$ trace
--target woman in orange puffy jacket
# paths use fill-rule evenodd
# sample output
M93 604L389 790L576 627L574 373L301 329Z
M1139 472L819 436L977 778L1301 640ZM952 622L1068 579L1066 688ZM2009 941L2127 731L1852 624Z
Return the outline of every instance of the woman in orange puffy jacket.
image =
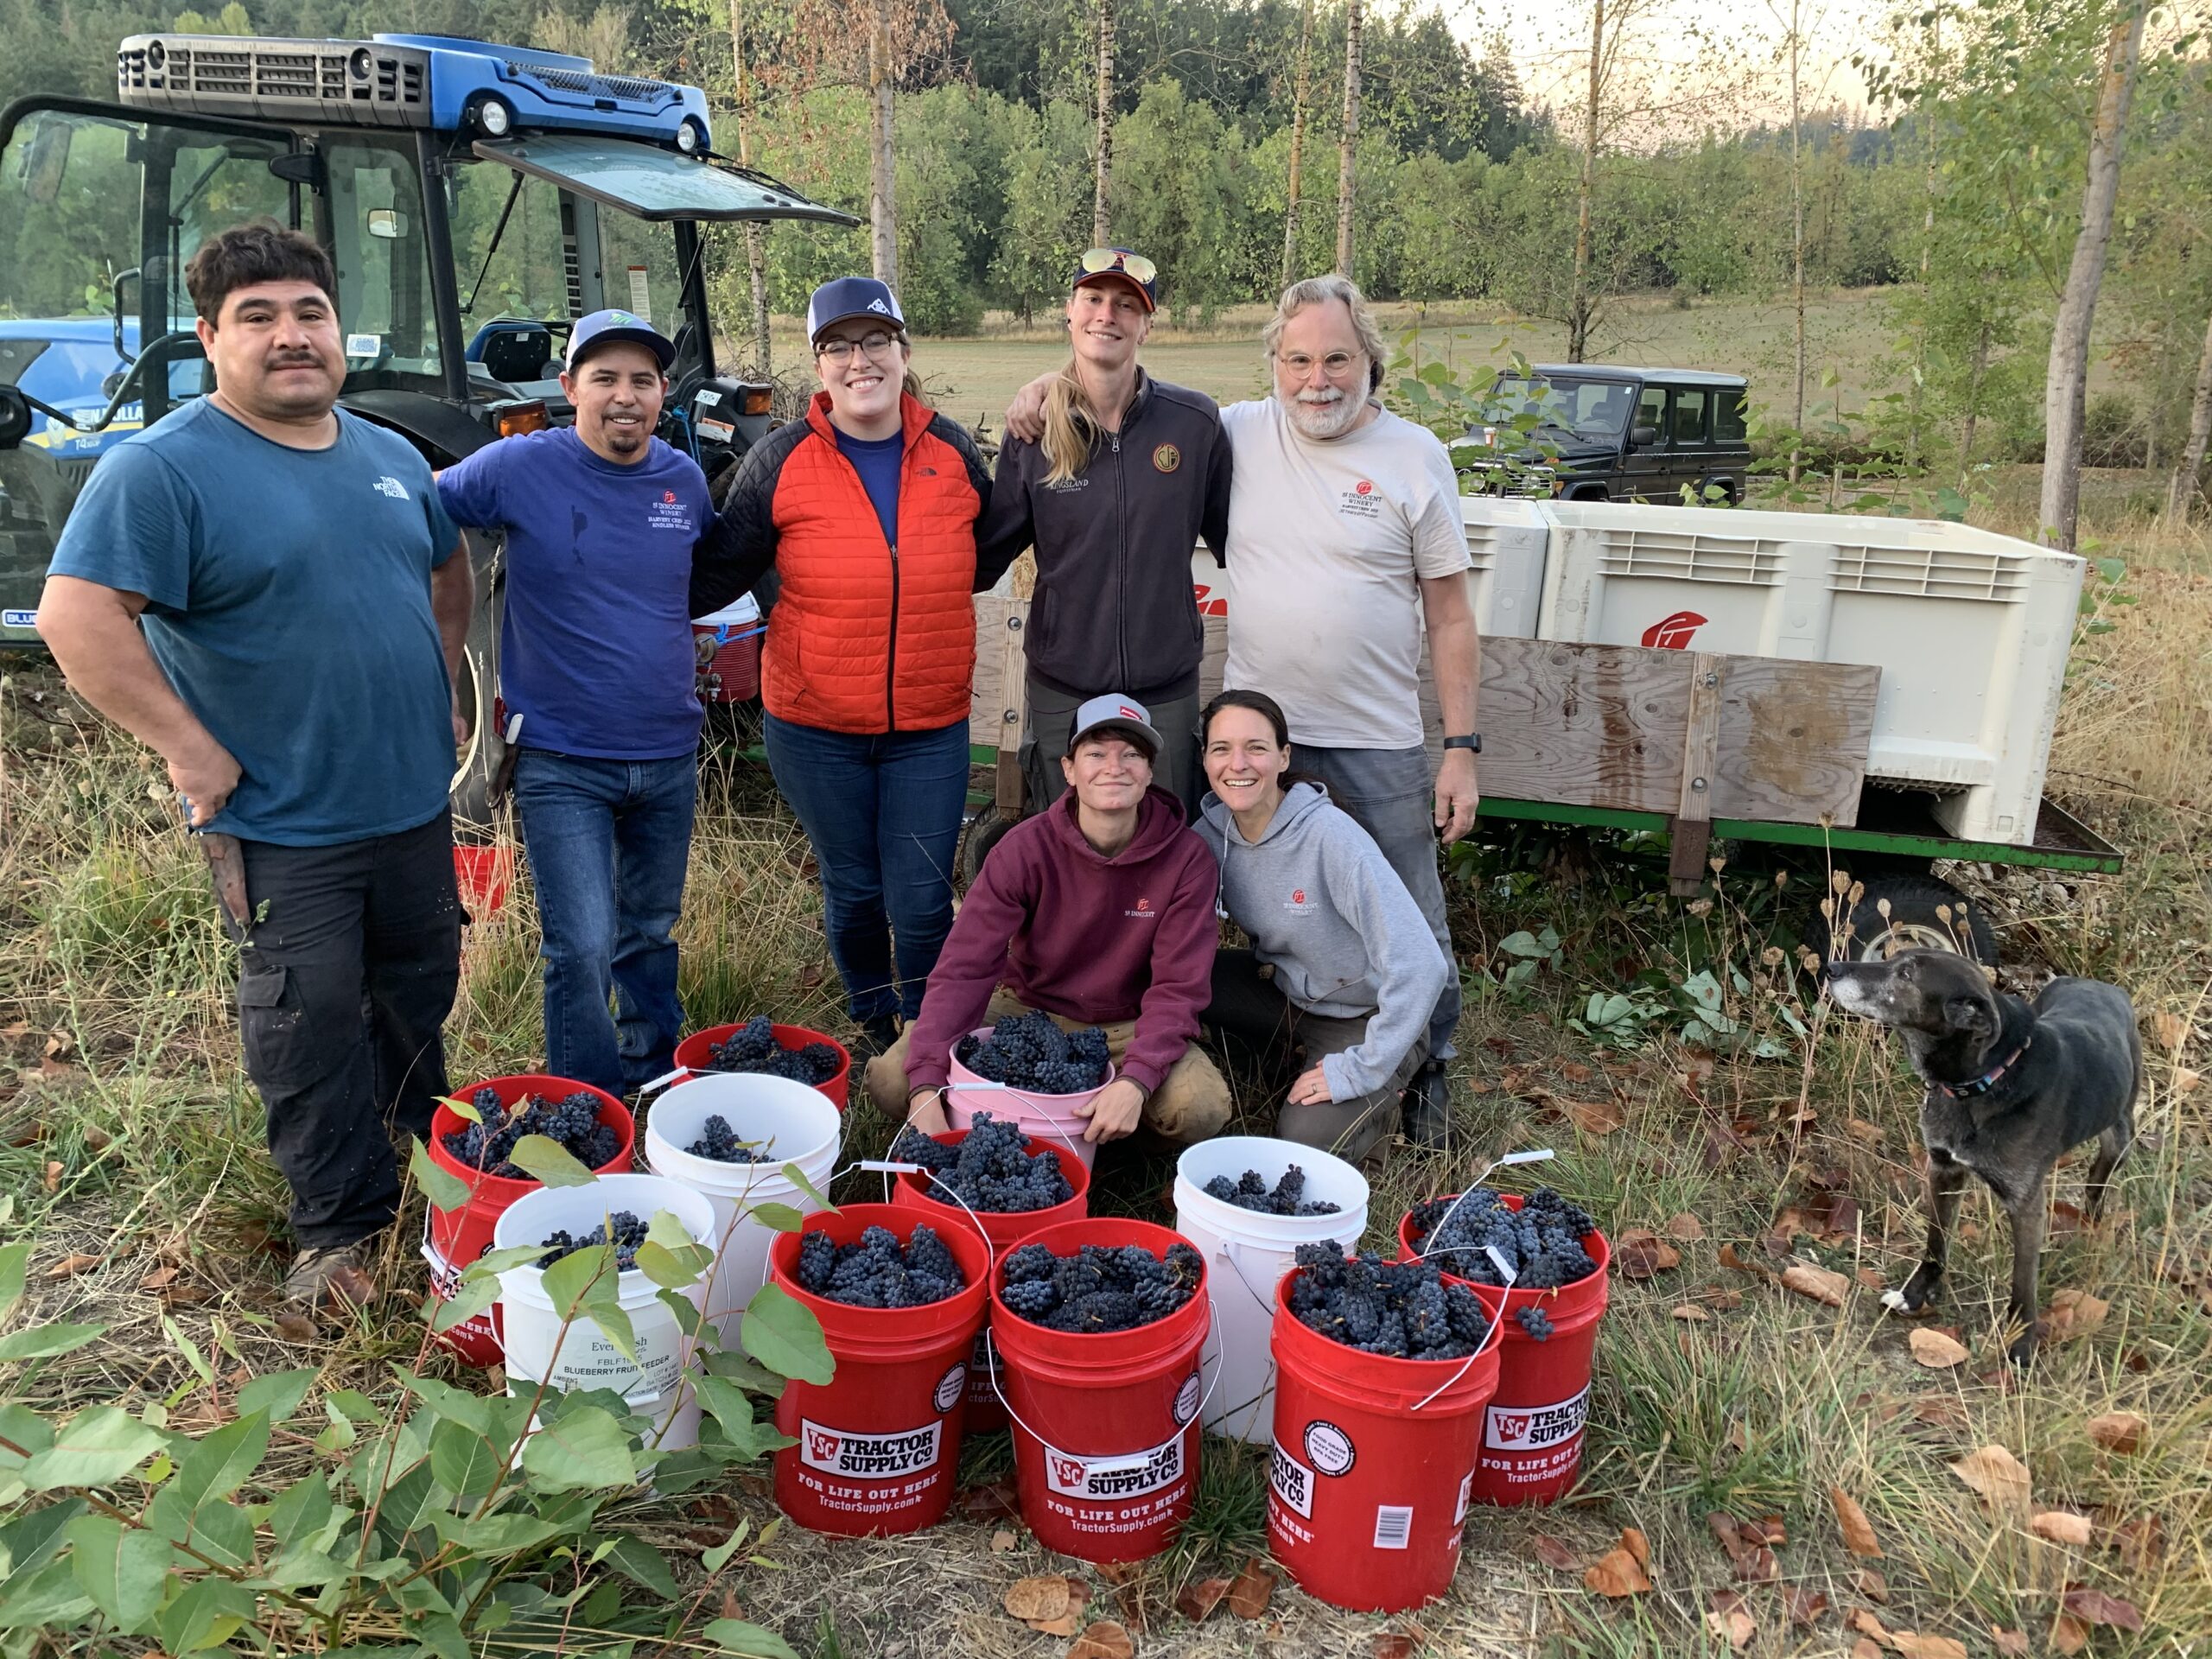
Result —
M690 613L705 615L750 590L772 566L779 577L761 666L766 747L776 782L807 831L823 883L825 931L855 1020L880 1049L914 1015L952 920L952 875L969 778L969 719L975 655L974 592L993 585L1004 569L979 569L975 529L991 486L971 437L919 397L902 315L889 288L868 277L827 282L810 298L807 319L821 387L804 418L779 429L747 454L715 527L696 553Z

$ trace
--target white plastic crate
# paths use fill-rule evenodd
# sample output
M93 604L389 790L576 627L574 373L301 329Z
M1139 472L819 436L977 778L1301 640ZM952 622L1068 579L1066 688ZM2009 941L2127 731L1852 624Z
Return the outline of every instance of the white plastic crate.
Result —
M2082 558L1949 522L1599 503L1550 503L1542 507L1552 525L1538 638L1877 665L1881 671L1867 776L1939 791L1934 815L1945 830L1961 838L2020 845L2032 840L2084 568Z

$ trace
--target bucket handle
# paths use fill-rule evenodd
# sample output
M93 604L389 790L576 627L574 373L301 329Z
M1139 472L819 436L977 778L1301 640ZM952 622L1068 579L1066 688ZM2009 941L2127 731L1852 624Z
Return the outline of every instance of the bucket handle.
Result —
M1500 1313L1491 1322L1494 1328L1491 1336L1476 1348L1452 1376L1409 1409L1413 1411L1422 1409L1458 1383L1492 1341L1502 1339L1502 1331L1497 1329L1504 1317L1502 1301ZM1484 1246L1502 1279L1503 1289L1510 1291L1517 1277L1516 1271L1494 1246Z
M1000 1365L991 1330L987 1319L983 1330L988 1377L993 1392L1011 1420L1041 1446L1052 1444L1027 1423L1013 1408L999 1382ZM1185 1428L1204 1422L1205 1408L1225 1371L1225 1354L1217 1354L1213 1380L1207 1386L1190 1420L1180 1427ZM1083 1458L1087 1466L1109 1471L1141 1465L1144 1453L1138 1453L1121 1459ZM1210 1317L1217 1321L1217 1309L1210 1293L1208 1298ZM1204 1357L1201 1351L1199 1364L1203 1370Z
M860 1160L852 1167L885 1173L887 1190L892 1174L918 1173L926 1176L931 1184L944 1192L966 1214L983 1243L987 1258L987 1271L995 1261L996 1251L988 1230L969 1203L935 1172L918 1164L885 1160Z
M1016 1092L1010 1084L988 1079L973 1083L949 1081L941 1086L940 1092L948 1095L957 1092ZM1080 1149L1064 1127L1066 1122L1056 1114L1039 1114L1045 1124L1077 1156L1081 1156Z
M1433 1237L1441 1231L1465 1198L1479 1187L1495 1169L1515 1165L1551 1160L1555 1155L1554 1148L1545 1147L1504 1154L1485 1165L1471 1181L1466 1183L1443 1215L1427 1231L1424 1237ZM1425 1259L1427 1252L1425 1249L1415 1252L1415 1260Z

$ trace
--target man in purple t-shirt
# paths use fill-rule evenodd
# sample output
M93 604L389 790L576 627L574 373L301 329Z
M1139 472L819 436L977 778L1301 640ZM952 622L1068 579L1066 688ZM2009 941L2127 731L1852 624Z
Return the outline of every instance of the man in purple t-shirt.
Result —
M688 604L694 545L712 518L706 481L696 462L655 437L675 348L639 317L606 309L574 324L562 385L575 410L575 425L493 442L438 475L440 499L455 522L505 532L506 581L500 655L501 692L510 717L521 716L513 787L542 920L546 1071L621 1095L669 1069L683 1022L672 930L680 909L696 796L696 751L702 724Z

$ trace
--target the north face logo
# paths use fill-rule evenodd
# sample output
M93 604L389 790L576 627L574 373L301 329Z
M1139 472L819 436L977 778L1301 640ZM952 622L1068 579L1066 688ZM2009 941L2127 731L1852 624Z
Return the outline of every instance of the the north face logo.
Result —
M372 487L391 499L404 501L412 499L406 487L398 480L388 475L379 476Z

